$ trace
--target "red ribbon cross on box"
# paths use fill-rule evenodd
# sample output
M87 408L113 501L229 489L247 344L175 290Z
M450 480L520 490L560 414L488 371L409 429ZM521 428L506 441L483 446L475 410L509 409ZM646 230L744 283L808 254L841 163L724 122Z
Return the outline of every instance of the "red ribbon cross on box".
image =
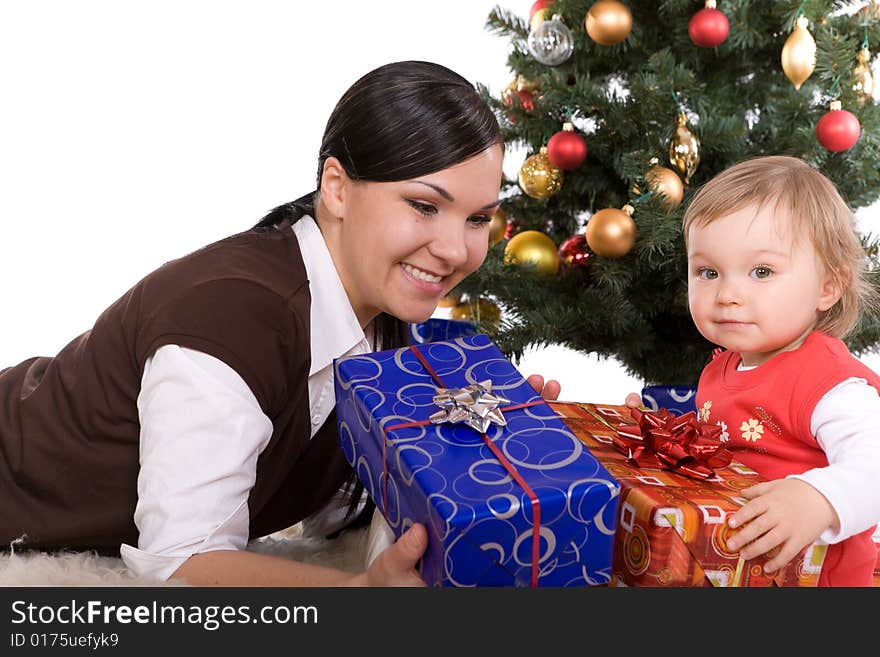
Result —
M541 516L540 501L535 493L520 474L488 436L484 431L481 438L511 477L525 492L530 499L533 511L532 550L530 587L538 587L539 560L540 556L540 528ZM387 444L389 440L388 433L395 430L432 424L431 419L387 426L384 429L382 451L383 481L382 494L383 508L387 513L387 483L388 479L387 462ZM415 345L408 347L416 356L427 371L440 387L448 387ZM503 412L512 411L545 403L542 399L530 402L510 405L499 409Z

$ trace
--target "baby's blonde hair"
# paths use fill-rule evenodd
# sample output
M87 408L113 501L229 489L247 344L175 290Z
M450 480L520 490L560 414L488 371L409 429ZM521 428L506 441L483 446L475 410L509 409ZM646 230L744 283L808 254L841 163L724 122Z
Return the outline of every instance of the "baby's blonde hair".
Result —
M827 272L831 274L842 293L841 298L820 316L816 329L841 339L856 326L862 312L878 307L876 293L866 277L867 258L856 229L854 215L832 182L823 174L802 160L786 156L760 156L741 162L723 171L704 185L694 197L684 215L683 224L685 245L691 225L704 226L722 217L753 205L759 208L771 203L777 209L786 209L791 219L791 233L795 241L804 236L808 237Z

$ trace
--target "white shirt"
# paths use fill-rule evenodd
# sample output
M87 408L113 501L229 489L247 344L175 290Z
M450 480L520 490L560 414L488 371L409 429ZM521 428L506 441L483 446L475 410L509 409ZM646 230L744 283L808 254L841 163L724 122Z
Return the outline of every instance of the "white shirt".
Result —
M804 480L822 493L837 513L840 523L839 532L828 528L819 538L828 543L837 543L880 523L880 496L877 483L880 479L880 394L863 378L850 378L840 383L823 396L815 407L810 423L811 431L828 458L829 466L809 470L793 477Z
M135 574L166 579L193 554L223 549L244 550L249 536L248 496L255 481L257 458L271 438L273 426L244 380L230 366L204 353L175 345L164 345L146 361L137 403L140 422L140 470L138 478L138 500L133 518L140 534L137 548L123 543L120 556ZM335 407L333 358L372 351L354 313L317 224L311 217L305 216L293 224L305 266L311 292L310 325L311 364L308 382L312 438ZM339 494L326 508L308 520L308 530L318 532L333 531L341 521L345 499Z

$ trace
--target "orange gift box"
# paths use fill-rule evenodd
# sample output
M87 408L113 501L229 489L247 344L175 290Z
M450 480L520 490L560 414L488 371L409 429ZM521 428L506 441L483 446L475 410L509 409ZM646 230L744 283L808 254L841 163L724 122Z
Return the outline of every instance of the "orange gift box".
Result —
M704 480L691 478L657 466L652 460L637 465L612 444L618 425L635 423L626 406L552 401L548 403L620 484L620 500L614 544L611 585L665 587L687 586L750 587L813 587L817 585L826 549L824 543L809 546L777 573L768 576L762 569L768 555L747 561L727 548L726 541L736 532L727 526L727 518L747 501L738 492L766 479L734 459L725 467L713 469L716 477Z

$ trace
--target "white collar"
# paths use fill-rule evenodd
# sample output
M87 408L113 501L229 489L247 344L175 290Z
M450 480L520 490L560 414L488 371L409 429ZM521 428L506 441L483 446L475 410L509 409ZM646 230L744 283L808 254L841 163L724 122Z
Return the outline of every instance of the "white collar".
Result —
M310 320L310 336L311 358L309 377L331 364L334 358L341 356L366 339L351 305L318 225L312 217L306 215L293 223L292 227L299 244L309 283L311 299Z

